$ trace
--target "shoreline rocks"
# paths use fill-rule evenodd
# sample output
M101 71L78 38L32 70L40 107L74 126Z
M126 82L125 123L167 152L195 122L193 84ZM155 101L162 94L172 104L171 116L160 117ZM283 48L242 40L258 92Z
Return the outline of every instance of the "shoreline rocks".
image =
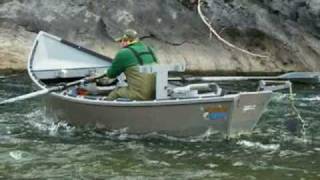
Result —
M137 1L127 0L120 1L104 0L87 0L69 1L59 0L53 1L49 0L27 1L3 0L0 4L0 70L10 69L20 71L25 70L29 52L36 34L40 30L48 32L110 57L114 56L119 47L114 41L126 28L134 28L139 32L142 40L154 48L159 58L161 63L177 63L182 62L186 64L188 72L200 74L259 74L278 73L292 71L320 71L320 23L320 3L314 0L309 1L303 0L293 0L289 2L249 1L241 0L237 1L229 0L206 0L202 7L205 14L214 27L224 38L238 46L253 52L268 55L268 58L256 58L231 49L220 42L214 37L210 38L209 30L202 22L195 9L196 1L191 0L189 5L185 0L156 0L152 1L144 0Z

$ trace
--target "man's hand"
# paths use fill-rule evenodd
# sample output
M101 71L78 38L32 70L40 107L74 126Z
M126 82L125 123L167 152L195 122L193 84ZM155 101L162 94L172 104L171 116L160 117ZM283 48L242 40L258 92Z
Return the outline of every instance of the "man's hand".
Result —
M66 89L67 87L67 83L65 82L61 82L57 84L57 86L61 86L63 88L61 89Z
M117 79L113 79L106 77L98 79L97 78L96 82L98 86L105 86L114 84Z
M96 78L94 79L98 79L103 78L107 76L107 74L105 73L101 73L99 74L95 74L95 76Z
M95 81L102 78L106 76L106 74L104 73L100 74L96 74L86 77L85 80L86 82L90 82Z

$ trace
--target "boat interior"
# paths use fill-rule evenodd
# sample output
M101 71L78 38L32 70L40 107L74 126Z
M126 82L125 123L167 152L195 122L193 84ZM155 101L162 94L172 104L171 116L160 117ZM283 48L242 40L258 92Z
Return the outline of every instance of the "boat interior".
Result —
M140 72L147 73L156 73L156 88L155 99L158 100L179 99L194 98L200 98L221 96L224 95L222 89L218 84L213 82L207 83L190 83L178 81L168 81L169 72L182 72L185 70L185 66L180 64L173 65L148 65L139 67ZM114 89L118 87L122 87L127 86L124 74L122 74L112 82L105 83L103 80L85 83L81 83L75 86L69 87L62 91L61 94L74 97L77 97L102 100ZM84 77L85 74L92 74L92 70L88 69L82 69L77 72L80 77L70 78L67 74L69 73L68 70L62 70L65 72L53 73L54 74L64 74L64 78L60 77L53 78L53 76L50 77L43 72L42 73L46 79L39 79L39 82L43 85L47 87L66 84L70 82L78 80ZM120 97L119 101L130 101L129 99L121 98ZM77 71L76 70L72 70L73 74Z
M237 90L223 89L218 82L196 82L170 81L168 80L169 72L184 72L185 66L181 64L176 64L172 65L152 65L140 66L140 72L147 73L156 73L156 87L155 100L167 100L204 98L221 97L227 95L239 94L242 90ZM96 81L85 83L81 83L77 85L66 88L60 94L67 96L79 98L84 98L94 100L108 100L106 97L111 91L118 87L122 87L127 86L124 73L112 82L105 83L102 81ZM64 74L63 79L61 76L53 78L39 79L39 83L40 83L47 87L61 85L83 78L85 75L92 74L93 70L88 68L88 69L73 70L71 71L74 75L76 71L81 77L70 78L67 74L70 72L67 70L60 70L64 72L54 73L57 74ZM256 92L263 91L270 91L279 90L287 88L291 85L288 81L283 82L281 81L275 81L271 82L267 81L260 81L256 90L252 90ZM131 101L130 99L120 98L115 101ZM96 72L99 68L94 70ZM41 73L45 75L45 72ZM45 77L49 77L47 74Z
M50 34L44 32L40 32L35 41L28 62L28 72L33 81L42 89L58 85L62 86L71 82L81 79L85 77L103 74L106 70L111 65L112 59L72 43ZM152 73L156 75L156 85L155 100L181 99L198 98L206 98L219 97L234 94L238 94L242 91L228 90L223 89L217 82L188 82L181 80L175 81L169 80L169 73L183 73L186 68L184 64L157 64L155 65L149 65L139 66L139 71L143 73ZM125 76L123 74L118 77L116 81L110 84L101 84L93 82L89 83L81 83L74 86L67 86L61 93L66 96L91 98L96 99L103 99L111 91L115 88L126 86ZM269 91L277 90L292 84L286 82L276 83L276 85L268 85L271 82L261 81L256 89L250 92Z

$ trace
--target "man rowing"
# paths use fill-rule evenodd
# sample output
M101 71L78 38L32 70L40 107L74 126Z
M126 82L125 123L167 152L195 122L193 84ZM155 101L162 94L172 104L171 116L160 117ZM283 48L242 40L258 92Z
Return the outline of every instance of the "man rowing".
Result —
M138 37L138 33L134 30L130 29L126 29L122 37L119 38L115 41L119 42L122 48L116 55L113 61L111 66L106 73L106 77L110 79L115 78L122 73L125 73L128 85L129 86L117 88L110 93L107 97L107 99L127 98L131 100L149 100L154 99L155 95L155 75L139 72L139 66L157 63L157 59L152 49L148 46L141 42Z

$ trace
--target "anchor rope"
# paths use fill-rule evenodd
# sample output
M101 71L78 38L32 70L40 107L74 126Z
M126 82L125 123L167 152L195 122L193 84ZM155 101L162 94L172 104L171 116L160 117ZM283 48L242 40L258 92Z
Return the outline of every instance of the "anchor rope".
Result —
M208 20L208 19L203 13L201 9L201 5L203 0L198 0L198 13L200 16L202 20L206 25L209 29L211 33L210 34L210 38L212 35L212 33L216 36L218 40L219 40L223 43L230 47L235 49L246 54L256 57L264 58L268 58L268 56L259 54L253 53L249 51L236 46L224 39L223 39L211 25Z
M302 136L304 142L308 141L307 140L306 137L306 133L308 126L308 124L305 119L302 118L301 114L297 108L294 103L294 96L292 86L290 86L289 89L289 96L288 98L290 102L292 108L297 117L301 124L301 127L300 132Z

